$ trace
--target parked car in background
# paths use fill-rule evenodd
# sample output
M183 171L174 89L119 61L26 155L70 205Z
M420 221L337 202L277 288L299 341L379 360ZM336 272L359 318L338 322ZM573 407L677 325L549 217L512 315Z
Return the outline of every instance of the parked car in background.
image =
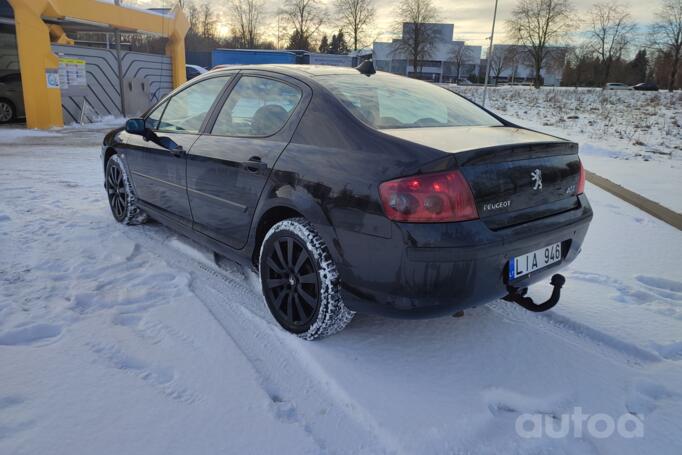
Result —
M197 65L186 64L186 77L187 81L188 81L198 76L207 72L208 71L207 69Z
M276 321L285 329L308 340L330 335L344 328L358 311L408 319L443 316L505 297L532 311L543 311L556 303L564 277L552 275L552 301L536 306L523 290L573 261L580 252L593 212L584 193L585 178L576 143L516 126L452 92L432 84L386 73L375 73L369 61L357 69L306 65L257 65L215 69L178 88L143 115L106 135L102 149L102 168L111 211L117 222L134 225L152 217L212 249L258 270L265 300Z
M657 85L653 82L643 82L645 83L640 83L635 85L633 88L634 90L643 91L658 91L659 89Z
M25 116L23 99L23 95L20 72L14 72L0 76L0 123L7 123Z
M621 83L608 83L604 86L605 90L633 90L633 88L625 84Z

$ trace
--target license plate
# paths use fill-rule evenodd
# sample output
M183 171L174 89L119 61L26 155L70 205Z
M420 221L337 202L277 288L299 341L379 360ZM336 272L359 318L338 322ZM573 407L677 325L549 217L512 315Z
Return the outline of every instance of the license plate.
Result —
M513 280L548 266L561 260L561 242L554 244L517 257L512 257L509 262L509 279Z

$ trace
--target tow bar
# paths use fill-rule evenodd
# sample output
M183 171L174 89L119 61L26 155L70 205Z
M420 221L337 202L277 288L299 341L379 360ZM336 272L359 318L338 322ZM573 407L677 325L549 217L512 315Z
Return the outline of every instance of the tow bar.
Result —
M504 300L516 303L526 309L533 312L544 312L554 307L559 302L561 290L566 280L564 276L560 274L556 274L552 276L550 283L553 288L551 296L548 300L540 304L535 303L532 298L524 297L526 289L521 289L510 286L506 286L510 294L503 298Z

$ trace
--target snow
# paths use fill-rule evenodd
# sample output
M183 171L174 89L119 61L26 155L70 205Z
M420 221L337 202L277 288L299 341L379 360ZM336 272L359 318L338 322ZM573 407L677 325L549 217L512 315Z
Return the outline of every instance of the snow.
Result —
M0 143L7 144L12 144L19 140L27 138L48 137L58 137L62 135L52 131L17 128L4 128L0 128Z
M682 450L682 275L682 233L591 185L586 190L596 213L580 258L564 272L568 280L561 303L548 313L535 314L502 300L467 312L464 317L414 321L393 320L359 314L343 332L318 342L308 342L283 332L269 315L253 273L225 259L216 263L211 253L157 223L128 227L114 223L105 200L98 152L103 132L77 128L46 136L16 136L12 145L0 145L0 357L0 453L24 454L115 453L453 453L680 454ZM584 427L581 436L522 438L516 430L519 417L534 412L556 429L563 416L577 412L641 419L644 437L597 437ZM541 284L529 290L533 296L547 296L549 288ZM639 170L650 163L635 160Z
M520 125L570 139L580 143L580 155L588 169L673 210L682 213L682 192L679 184L682 180L682 92L604 91L600 89L550 88L535 89L528 87L499 86L489 88L487 106L502 116ZM482 88L469 86L449 86L453 90L478 102L482 99Z

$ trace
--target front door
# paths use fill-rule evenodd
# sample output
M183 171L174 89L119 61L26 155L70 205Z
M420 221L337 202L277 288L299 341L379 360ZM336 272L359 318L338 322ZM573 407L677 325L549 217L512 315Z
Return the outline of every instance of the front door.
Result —
M141 201L160 209L171 217L190 225L192 218L187 196L186 163L186 155L197 139L202 126L212 106L229 80L229 76L222 76L203 80L184 89L163 102L145 118L146 127L153 133L147 136L128 135L126 146L126 159L131 172L136 195Z
M242 74L226 98L222 107L211 120L212 126L197 140L188 156L187 178L188 194L194 221L194 229L237 249L245 246L256 206L269 175L277 159L289 142L310 96L309 88L294 79L283 76L272 76L253 71Z

